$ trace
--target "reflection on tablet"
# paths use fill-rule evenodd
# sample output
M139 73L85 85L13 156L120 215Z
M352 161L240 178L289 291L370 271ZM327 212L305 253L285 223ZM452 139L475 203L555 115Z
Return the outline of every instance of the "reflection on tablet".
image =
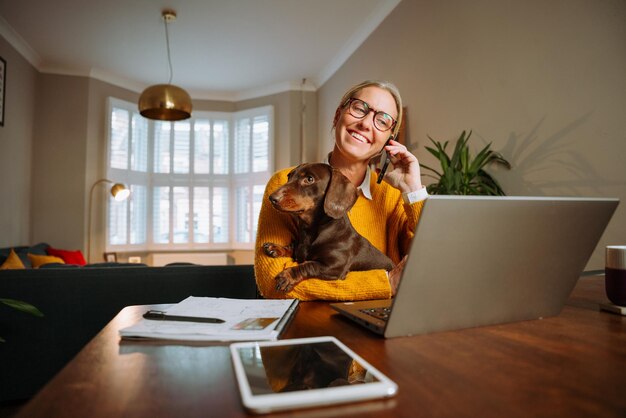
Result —
M375 377L368 373L364 367L332 342L318 342L309 344L277 346L260 346L239 347L238 352L253 395L297 391L359 384L378 381Z

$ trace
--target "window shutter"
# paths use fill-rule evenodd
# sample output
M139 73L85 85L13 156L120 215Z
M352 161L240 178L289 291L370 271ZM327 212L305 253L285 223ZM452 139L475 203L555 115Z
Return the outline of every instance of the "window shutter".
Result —
M254 117L252 143L253 157L253 172L263 172L268 170L269 162L269 123L267 114Z
M188 234L190 228L189 189L186 187L174 187L173 190L172 214L173 228L173 243L187 243L189 239Z
M113 197L109 195L109 203L108 234L109 232L108 242L113 245L123 245L127 243L127 230L128 232L127 224L128 200L120 201L116 201Z
M129 113L127 110L113 107L111 116L109 158L110 158L109 165L111 168L124 169L128 169L128 154L129 132Z
M130 244L145 244L146 240L147 224L146 226L147 212L147 193L146 186L138 185L130 185L131 195L129 196L130 212Z
M155 134L154 157L154 171L157 173L170 173L170 150L171 122L162 122L158 121L154 123Z
M213 242L218 243L227 243L229 240L229 227L230 223L229 216L229 189L225 187L213 187L212 210L212 222Z
M169 243L170 239L170 187L154 187L152 209L153 207L153 239L155 243L164 244Z
M249 202L249 187L247 186L236 188L236 205L237 221L236 238L238 242L243 243L250 242L251 234L250 224L251 222L251 210Z
M210 140L211 128L209 120L197 120L194 124L194 173L199 174L209 174L210 170Z
M210 227L210 206L209 187L193 187L193 243L209 243Z
M135 112L132 115L132 139L131 166L131 170L142 172L147 172L148 154L148 124L147 119L143 118L139 113Z
M229 145L230 144L229 137L229 121L221 120L216 120L213 124L213 174L229 174Z
M235 174L239 174L249 172L250 150L250 132L251 130L249 118L238 119L235 126L234 151Z
M177 122L173 124L174 130L174 148L173 169L174 173L190 173L190 126L189 122Z
M254 185L253 190L252 218L252 239L256 238L258 220L265 189L265 185Z

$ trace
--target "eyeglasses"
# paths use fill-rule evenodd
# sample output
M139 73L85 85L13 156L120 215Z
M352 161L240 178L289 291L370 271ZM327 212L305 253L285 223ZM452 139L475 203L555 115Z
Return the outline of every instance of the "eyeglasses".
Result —
M364 119L370 112L374 112L373 118L374 126L380 131L384 132L393 128L396 124L396 120L386 113L381 111L378 111L372 108L365 102L356 98L351 98L343 105L348 107L349 114L358 119Z

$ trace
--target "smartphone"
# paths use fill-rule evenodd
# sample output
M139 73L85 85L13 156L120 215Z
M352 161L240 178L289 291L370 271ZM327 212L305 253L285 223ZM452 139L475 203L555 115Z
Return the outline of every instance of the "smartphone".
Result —
M390 161L389 156L385 148L394 137L392 136L391 135L385 143L381 152L381 156L379 164L380 171L378 176L377 183L377 185L381 183L386 172L389 166Z

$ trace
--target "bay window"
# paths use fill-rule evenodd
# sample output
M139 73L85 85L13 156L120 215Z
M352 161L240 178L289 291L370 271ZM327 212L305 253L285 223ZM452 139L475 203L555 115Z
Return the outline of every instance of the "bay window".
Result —
M269 106L231 113L195 111L191 119L177 122L151 121L140 116L134 104L110 98L108 112L108 132L107 178L130 186L131 195L128 200L120 202L109 199L107 207L106 251L129 251L211 249L253 249L259 211L264 188L273 170L273 108Z

